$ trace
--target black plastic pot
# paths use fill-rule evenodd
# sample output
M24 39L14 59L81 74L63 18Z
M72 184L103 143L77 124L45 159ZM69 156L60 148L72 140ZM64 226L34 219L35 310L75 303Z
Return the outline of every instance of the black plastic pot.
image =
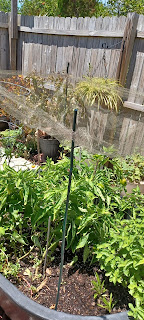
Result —
M119 313L110 315L106 315L98 317L96 316L85 316L73 315L60 312L47 308L33 301L27 297L22 293L19 290L0 274L0 306L4 311L7 316L12 320L128 320L129 318L126 312Z
M60 144L58 140L56 139L55 139L44 137L45 138L40 138L40 148L44 156L44 160L45 159L48 157L54 159L56 159L59 155L59 146Z
M8 124L8 120L6 116L1 116L0 119L0 131L3 131L9 128Z

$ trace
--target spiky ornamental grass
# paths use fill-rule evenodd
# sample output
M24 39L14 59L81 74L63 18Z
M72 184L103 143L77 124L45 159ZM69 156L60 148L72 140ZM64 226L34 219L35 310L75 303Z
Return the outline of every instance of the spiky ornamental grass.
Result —
M85 103L86 103L91 106L96 103L97 103L98 107L103 106L107 107L109 109L113 110L118 111L118 106L122 103L123 103L122 99L119 93L120 92L119 88L121 87L118 82L118 81L111 79L107 79L94 77L94 78L89 77L85 77L85 79L81 81L76 85L76 89L75 91L76 95L83 97Z

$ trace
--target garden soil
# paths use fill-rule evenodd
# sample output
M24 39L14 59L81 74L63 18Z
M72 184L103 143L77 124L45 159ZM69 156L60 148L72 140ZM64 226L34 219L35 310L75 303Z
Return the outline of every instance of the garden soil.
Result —
M112 292L115 305L113 309L112 313L122 312L128 310L128 303L133 302L132 297L128 293L127 289L124 288L120 285L115 286L111 283L108 280L100 269L98 265L90 266L90 262L85 264L82 261L78 262L72 267L68 261L70 259L68 258L64 265L62 283L61 282L60 296L57 310L67 313L78 315L83 315L96 316L101 315L108 314L107 310L97 304L102 304L100 299L94 300L94 292L92 282L92 280L96 280L95 275L96 271L99 275L101 281L105 280L105 287L107 290L106 292L108 300L111 292ZM59 269L60 255L59 251L59 257L54 260L46 269L46 276L45 278L40 274L41 270L36 274L33 267L32 268L31 262L26 259L20 262L21 266L21 271L19 272L18 279L10 279L11 282L16 285L17 288L27 296L32 299L36 302L51 309L55 309L55 305L56 297L59 275L60 267Z

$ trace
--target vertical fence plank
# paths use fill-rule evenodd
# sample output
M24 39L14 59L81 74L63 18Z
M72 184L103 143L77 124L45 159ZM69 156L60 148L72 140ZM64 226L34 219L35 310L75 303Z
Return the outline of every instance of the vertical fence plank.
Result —
M126 79L127 74L131 56L134 44L136 33L139 15L136 13L130 13L132 14L128 14L127 20L124 33L123 39L121 47L121 52L117 70L117 74L116 76L122 85L125 85Z
M135 66L132 80L131 84L130 91L128 98L128 101L137 103L142 104L144 99L143 97L144 85L144 53L138 52L137 54Z
M57 52L56 67L56 73L59 73L63 71L62 68L63 55L63 51L64 37L62 36L57 36ZM61 17L60 19L59 17L59 23L57 23L57 30L65 30L65 18Z
M12 70L16 70L17 68L17 41L18 37L17 20L17 0L11 0L11 12L9 26L9 36L10 54L10 67Z

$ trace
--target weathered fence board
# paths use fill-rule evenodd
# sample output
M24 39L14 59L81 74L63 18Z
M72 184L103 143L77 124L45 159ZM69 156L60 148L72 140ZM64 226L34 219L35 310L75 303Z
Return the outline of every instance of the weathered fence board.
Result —
M117 62L119 58L120 40L123 35L124 23L127 18L108 17L95 19L95 17L91 18L78 18L39 17L34 17L34 28L22 26L19 27L20 39L19 48L23 46L25 47L23 51L27 56L33 54L33 61L32 68L25 69L29 65L24 63L22 68L24 73L40 70L45 75L51 72L66 72L67 64L70 63L69 71L71 75L77 78L90 74L94 76L106 77L105 76L115 77L117 66ZM34 51L37 51L37 61L41 62L41 68L35 68L36 62L34 59ZM37 42L32 40L34 34L38 37ZM18 65L20 69L21 59L21 55L20 53ZM111 55L114 60L113 69L111 62ZM43 36L42 41L39 41L41 33ZM42 47L38 46L37 43L41 43ZM31 34L31 38L29 38L28 34ZM119 22L123 20L123 24Z
M9 47L8 30L8 24L9 18L8 13L0 12L0 68L1 70L5 70L9 68Z
M143 104L144 100L144 53L140 52L137 52L136 61L133 76L131 84L130 91L128 99L128 101L133 102L139 104Z
M139 52L143 52L144 54L144 38L135 38L134 46L133 49L129 66L127 77L126 85L129 89L130 87L133 76L135 66L137 57L137 53ZM139 34L139 32L144 32L144 16L142 15L140 15L138 21L137 30L137 34Z

